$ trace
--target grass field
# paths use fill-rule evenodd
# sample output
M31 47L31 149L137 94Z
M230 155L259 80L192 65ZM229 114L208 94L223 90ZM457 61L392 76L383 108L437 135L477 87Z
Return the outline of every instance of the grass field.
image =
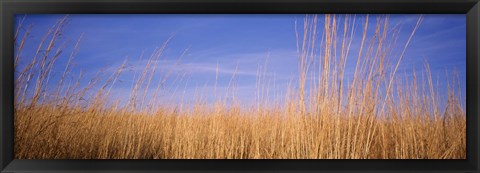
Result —
M167 44L159 48L148 60L143 72L133 80L133 89L129 92L130 98L125 105L114 99L115 93L110 92L124 70L125 64L121 66L112 74L104 78L83 79L81 74L74 74L75 80L67 80L72 74L72 64L81 39L76 43L74 52L59 54L63 49L55 47L68 18L62 19L45 34L32 61L20 66L21 55L15 57L16 76L15 81L15 159L195 159L201 158L218 159L439 159L466 159L466 120L459 91L455 89L458 83L455 77L449 78L448 93L438 93L439 86L434 84L429 64L425 62L425 71L421 73L412 72L414 80L409 80L398 68L410 42L423 19L419 19L410 36L404 44L397 44L396 35L387 30L389 17L372 19L367 17L361 28L354 29L362 34L362 40L352 40L354 16L347 16L341 24L335 15L325 15L324 20L312 15L305 18L302 30L297 31L298 59L298 77L285 94L281 96L285 102L276 102L266 99L256 106L247 106L239 101L228 102L220 98L213 104L208 104L201 98L190 107L183 107L181 112L178 105L161 102L156 95L163 84L151 84L152 78L169 78L168 74L163 76L154 76L155 62ZM58 80L52 85L48 78L58 58L68 58L68 62ZM347 59L354 59L356 63L353 80L344 79ZM28 29L25 35L16 35L17 55L23 51L23 44L28 41ZM361 44L357 57L348 56L352 42ZM259 78L257 88L262 91L270 89L264 79ZM153 99L146 98L147 90L155 90ZM393 59L392 48L403 50ZM81 86L79 80L89 80L88 86ZM377 25L369 26L368 20L377 20ZM323 33L316 33L318 27L323 27ZM258 94L259 101L267 96ZM317 24L320 19L326 24ZM321 37L320 42L314 38Z

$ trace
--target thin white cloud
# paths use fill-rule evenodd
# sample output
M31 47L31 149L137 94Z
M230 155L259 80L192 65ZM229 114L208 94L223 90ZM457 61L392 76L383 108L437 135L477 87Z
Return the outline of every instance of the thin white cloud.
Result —
M193 75L198 74L207 74L216 75L217 71L219 75L255 76L274 76L273 67L278 63L282 63L289 59L296 62L296 52L294 51L276 50L278 51L270 51L270 57L268 55L268 51L260 52L237 54L232 54L212 56L211 52L207 54L198 53L192 53L193 57L185 57L179 61L175 58L161 57L156 63L156 72L163 73L171 71L173 73L181 74L185 73ZM143 70L148 60L143 60L140 62L130 62L132 71L137 72ZM267 73L262 72L258 73L258 68L265 65L267 55L268 57L267 64Z

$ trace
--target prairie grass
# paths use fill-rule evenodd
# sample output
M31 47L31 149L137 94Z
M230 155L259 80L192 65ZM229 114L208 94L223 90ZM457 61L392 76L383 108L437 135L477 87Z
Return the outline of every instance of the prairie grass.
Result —
M169 43L170 39L147 58L148 62L141 73L136 76L132 84L133 88L126 104L121 104L115 97L111 90L126 67L126 61L111 74L104 77L101 71L85 85L81 85L83 74L73 74L72 65L82 38L75 43L73 51L67 57L61 53L64 46L58 42L68 18L61 19L48 31L38 45L35 56L21 68L18 64L22 58L21 53L32 27L21 25L17 28L28 28L23 35L16 35L15 82L15 159L197 159L201 158L216 159L466 159L466 115L463 109L457 79L449 77L448 93L439 94L439 86L434 84L429 65L425 62L425 71L418 75L412 70L413 77L399 75L399 67L410 42L421 23L421 17L404 44L397 45L398 29L388 30L388 16L372 19L367 16L361 20L354 16L347 15L342 18L335 15L325 15L323 26L318 24L318 16L305 17L301 32L296 29L298 56L298 78L283 96L284 102L269 103L264 90L269 90L266 79L258 78L258 105L253 107L244 106L238 101L228 102L222 99L217 100L213 106L209 106L200 98L190 107L183 107L184 111L178 111L180 106L161 102L159 92L172 75L155 76L156 63ZM58 58L68 57L68 61L57 80L51 81L52 69ZM354 59L353 79L346 79L347 59ZM360 48L353 57L350 49L352 42L358 43ZM353 40L353 35L359 31L362 35L362 40ZM159 84L152 84L152 78L160 78ZM376 26L369 26L369 20L376 20ZM363 21L362 27L355 27L357 21ZM323 33L316 33L319 25L323 28ZM235 82L231 82L231 92L235 91ZM150 100L147 91L155 91ZM394 54L394 50L401 50L398 56Z

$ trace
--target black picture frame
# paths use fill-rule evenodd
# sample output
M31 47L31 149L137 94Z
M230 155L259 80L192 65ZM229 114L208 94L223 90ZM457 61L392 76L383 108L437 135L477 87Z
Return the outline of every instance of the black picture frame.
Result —
M480 5L479 0L245 0L241 1L227 0L123 0L0 0L1 23L0 94L0 169L2 173L19 172L463 172L479 172L480 161L479 138L480 122L478 116L479 82L478 78L480 73L479 55L480 27ZM252 13L256 14L279 13L389 13L466 14L467 22L467 86L466 90L467 96L467 159L463 160L14 160L13 149L13 129L14 73L13 64L14 44L13 38L14 15L24 13L93 14L114 14L121 13L125 14L180 13L198 14L205 13L215 14L230 13Z

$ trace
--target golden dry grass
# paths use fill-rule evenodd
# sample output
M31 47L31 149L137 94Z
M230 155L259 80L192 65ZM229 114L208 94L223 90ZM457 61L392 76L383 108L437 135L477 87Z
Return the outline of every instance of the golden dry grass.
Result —
M56 40L67 20L63 18L49 31L39 45L37 55L22 69L18 69L18 55L14 64L18 72L15 83L15 159L188 159L192 158L235 159L432 159L466 159L466 120L459 92L452 87L458 84L453 78L449 79L448 94L438 94L439 87L433 83L429 65L425 65L426 72L419 77L413 72L413 81L398 76L398 68L410 41L421 22L421 17L405 45L396 45L396 35L387 31L388 17L377 18L377 26L368 26L370 18L366 17L362 28L354 28L356 17L347 16L341 21L334 15L326 15L320 41L311 38L317 38L317 16L306 16L302 33L297 32L297 38L299 70L298 87L289 87L284 104L264 104L268 101L262 91L258 93L259 103L256 107L248 108L237 102L217 101L213 107L206 105L201 99L185 111L178 111L178 105L157 104L156 96L169 74L161 77L160 82L149 90L156 90L152 101L146 98L157 62L168 42L153 53L143 71L135 80L128 104L122 105L112 100L111 89L125 68L125 63L107 78L94 77L87 86L80 86L81 74L76 76L77 82L65 82L72 69L70 64L76 54L79 42L75 43L75 49L70 55L65 69L56 85L47 85L52 66L60 55L61 47L55 50ZM348 58L356 58L356 63L353 80L345 80L345 71ZM348 57L351 43L360 41L360 48L357 57ZM258 79L258 91L269 90L264 79ZM362 40L353 40L354 29L362 31ZM393 59L392 48L403 50L400 55ZM16 37L18 45L23 45L27 37ZM24 46L17 46L17 52L21 52ZM87 93L95 93L90 97L86 97ZM440 100L444 100L445 104L440 106ZM366 34L373 28L373 34ZM25 93L33 91L31 96Z

